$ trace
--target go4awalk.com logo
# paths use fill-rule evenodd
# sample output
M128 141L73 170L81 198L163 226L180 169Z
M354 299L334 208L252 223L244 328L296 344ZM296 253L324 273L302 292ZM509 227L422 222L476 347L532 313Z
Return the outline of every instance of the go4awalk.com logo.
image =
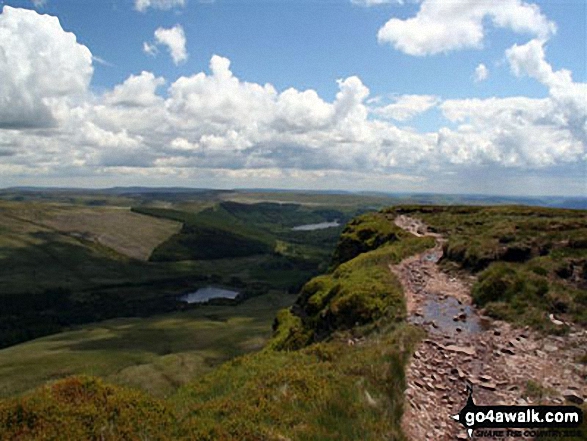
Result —
M583 412L579 407L573 406L480 406L476 405L473 399L473 388L468 384L468 396L467 403L458 414L452 416L453 419L461 423L465 428L470 438L474 436L479 437L492 437L496 438L509 437L555 438L562 438L576 436L581 438L582 434L579 427L583 421Z

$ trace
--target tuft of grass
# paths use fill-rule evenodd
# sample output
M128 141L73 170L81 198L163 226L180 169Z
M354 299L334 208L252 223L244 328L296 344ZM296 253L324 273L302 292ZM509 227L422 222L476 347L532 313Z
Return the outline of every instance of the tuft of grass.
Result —
M22 398L0 402L0 438L7 440L38 439L94 439L109 440L132 439L152 439L171 440L176 426L175 415L164 402L140 392L105 384L102 380L91 377L72 377L43 387L32 394Z

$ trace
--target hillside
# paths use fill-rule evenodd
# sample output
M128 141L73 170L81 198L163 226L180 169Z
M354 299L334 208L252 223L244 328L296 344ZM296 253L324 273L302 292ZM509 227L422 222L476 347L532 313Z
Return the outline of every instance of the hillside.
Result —
M293 230L293 226L338 219L343 222L360 207L354 205L342 211L331 206L306 207L299 204L242 204L217 199L216 192L126 194L115 197L88 192L79 194L64 191L51 194L25 193L8 201L0 201L0 348L64 330L72 326L118 317L143 317L180 310L185 306L178 299L180 295L208 285L230 286L241 293L239 300L268 292L296 292L308 279L326 269L341 227L306 232Z
M411 406L417 397L418 381L428 382L431 368L445 391L449 376L433 369L437 353L445 353L446 372L456 369L457 358L477 339L484 348L497 343L505 345L521 333L528 342L508 349L512 361L522 363L521 353L534 347L556 344L562 358L578 352L576 346L565 347L563 335L584 335L584 303L585 211L531 209L523 207L442 207L400 206L360 216L347 224L338 241L329 270L305 283L292 307L280 310L273 324L273 336L261 351L237 357L180 387L176 393L164 399L124 387L110 385L91 377L73 377L51 383L25 395L0 401L0 438L5 439L49 439L58 437L107 439L310 440L348 440L413 439L413 428L401 418L407 412L414 421L422 421ZM443 279L443 296L458 299L470 308L464 320L451 325L456 335L435 334L445 324L417 321L414 302L427 301L425 285ZM458 384L451 383L454 395L434 406L434 421L444 422L445 429L431 428L441 435L444 430L458 431L457 425L439 411L451 397L451 407L460 407L466 377L480 371L497 377L508 374L491 368L493 362L480 356L476 370L468 366L476 360L469 355L463 377L458 373ZM526 383L526 390L512 389L511 395L527 402L564 402L566 396L551 388L551 380L546 384ZM587 390L584 379L576 376L585 360L564 360L576 382L576 398ZM478 317L487 320L501 319L470 335L454 326L466 327ZM483 399L493 400L492 389L481 387ZM554 323L548 314L561 318L562 325ZM406 222L398 222L399 216L409 215ZM519 382L526 378L521 365ZM571 267L570 275L560 269Z

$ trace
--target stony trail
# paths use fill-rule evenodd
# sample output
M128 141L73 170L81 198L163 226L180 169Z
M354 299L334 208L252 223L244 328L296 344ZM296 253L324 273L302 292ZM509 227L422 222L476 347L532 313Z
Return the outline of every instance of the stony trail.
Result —
M442 256L442 236L428 232L423 222L400 215L395 221L397 225L418 236L429 235L437 239L436 247L390 267L402 283L407 300L408 320L424 329L427 335L415 351L406 370L407 387L405 392L406 404L402 425L409 440L418 441L468 439L463 426L450 418L464 406L467 398L466 388L467 382L473 386L475 403L479 405L580 404L587 395L587 368L577 360L585 354L587 346L587 331L575 328L565 337L550 336L545 337L527 328L515 328L507 323L485 317L472 303L470 289L474 281L449 276L440 269L438 262ZM531 387L538 383L542 388Z

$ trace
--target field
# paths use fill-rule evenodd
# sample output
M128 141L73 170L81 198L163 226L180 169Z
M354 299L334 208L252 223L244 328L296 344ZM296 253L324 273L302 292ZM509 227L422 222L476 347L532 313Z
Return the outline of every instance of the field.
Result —
M208 372L214 367L236 356L262 348L271 334L271 325L278 310L288 306L296 299L294 295L273 293L251 299L235 306L207 306L159 316L144 318L113 319L39 339L9 348L0 350L0 397L19 394L49 381L76 374L95 375L117 384L137 387L159 396L168 395L180 386Z

